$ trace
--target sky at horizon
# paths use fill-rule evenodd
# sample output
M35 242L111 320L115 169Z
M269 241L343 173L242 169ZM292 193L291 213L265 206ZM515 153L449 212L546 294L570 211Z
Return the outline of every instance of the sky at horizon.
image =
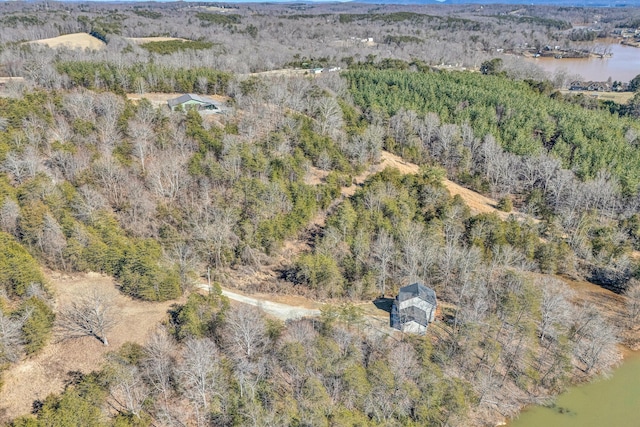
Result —
M454 4L458 5L469 4L497 4L524 5L546 5L580 7L636 7L640 6L640 0L544 0L532 0L528 1L516 0L404 0L268 0L264 1L256 0L227 0L223 1L211 0L66 0L62 1L56 0L49 0L58 3L112 3L116 4L137 3L168 3L175 2L198 3L233 4L238 3L258 3L262 4L277 3L347 3L386 4L402 4L411 5L428 4L432 5L437 4ZM18 2L31 3L44 2L48 0L1 0L0 2Z

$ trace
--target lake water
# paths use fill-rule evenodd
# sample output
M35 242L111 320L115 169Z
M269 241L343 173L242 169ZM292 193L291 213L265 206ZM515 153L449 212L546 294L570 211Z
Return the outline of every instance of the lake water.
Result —
M584 58L580 59L570 58L563 59L547 58L527 58L526 60L534 63L538 65L546 71L552 73L563 69L569 74L577 74L581 76L583 80L600 81L605 81L610 77L614 80L626 82L631 80L640 73L640 48L633 47L619 44L609 44L613 56L608 58Z
M509 423L507 427L601 427L605 426L640 427L640 353L632 353L627 357L622 365L615 370L611 378L598 380L595 382L571 388L557 399L554 407L550 408L538 406L525 410L518 419Z

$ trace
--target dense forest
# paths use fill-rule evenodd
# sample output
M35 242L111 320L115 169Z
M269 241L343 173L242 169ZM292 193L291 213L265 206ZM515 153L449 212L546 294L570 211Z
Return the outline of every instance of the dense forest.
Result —
M107 346L119 311L98 287L63 305L50 279L55 271L76 277L92 271L113 277L119 291L133 301L175 302L146 340L113 347L92 371L70 373L57 392L33 402L31 413L0 415L11 426L135 426L168 425L360 426L488 425L517 414L522 407L561 392L568 385L608 372L619 359L618 344L632 345L640 314L637 255L640 250L640 93L625 105L566 96L557 91L573 77L562 73L551 76L510 56L495 60L496 48L517 49L521 44L575 44L571 24L601 21L600 35L631 25L636 9L607 10L540 7L478 6L250 5L148 5L4 3L0 37L0 101L0 375L38 357L49 346L94 339ZM389 329L387 312L363 310L416 280L436 290L439 301L438 319L422 337ZM282 320L227 298L222 289L300 296L325 303L318 317ZM621 294L615 315L584 302L569 281L588 281ZM23 42L79 32L100 41L99 49L54 48ZM166 100L184 93L208 94L221 106L220 113L167 107ZM497 202L482 213L447 188L452 180ZM378 167L392 153L414 168L410 171ZM333 67L331 72L311 73L316 67Z

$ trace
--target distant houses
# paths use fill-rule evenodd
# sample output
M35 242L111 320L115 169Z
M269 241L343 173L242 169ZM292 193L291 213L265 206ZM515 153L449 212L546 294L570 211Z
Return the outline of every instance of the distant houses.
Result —
M569 85L569 90L574 91L584 91L607 92L615 91L618 92L623 92L628 90L628 83L618 82L617 81L612 83L607 82L581 81L572 81Z
M323 67L314 68L310 70L311 74L319 74L329 72L336 72L341 70L341 67L333 66L332 67L328 67L322 68Z
M424 334L429 324L434 321L437 307L437 301L435 291L420 283L415 283L401 288L393 303L391 313L391 326L404 332L420 334Z
M204 110L216 112L221 112L221 108L214 100L194 94L185 94L167 101L169 108L173 111L194 109L199 111Z

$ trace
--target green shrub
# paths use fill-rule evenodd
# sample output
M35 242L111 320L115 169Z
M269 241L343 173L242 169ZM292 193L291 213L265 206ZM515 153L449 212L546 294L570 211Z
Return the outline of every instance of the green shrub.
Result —
M141 47L152 53L157 53L162 55L166 55L185 50L203 50L213 48L213 42L185 40L169 40L167 41L155 41L141 44Z
M21 296L25 294L29 285L33 283L40 284L44 284L44 278L35 259L11 236L4 232L0 232L0 285L9 296Z
M22 331L24 343L24 349L26 354L32 354L42 349L49 339L55 316L51 308L42 300L36 297L32 297L22 303L18 312L19 316L25 316L26 319L22 327Z
M218 14L212 13L198 12L195 16L202 21L202 25L206 26L211 24L226 25L239 24L241 21L241 16L237 14Z
M207 336L215 336L217 328L222 324L226 312L229 307L229 301L222 293L219 284L213 284L213 290L206 295L196 293L192 293L185 304L180 306L176 306L170 311L172 332L176 339L181 340L188 338L201 338Z
M513 208L513 203L511 197L507 196L503 196L498 202L496 206L496 208L502 211L507 213L512 212Z

